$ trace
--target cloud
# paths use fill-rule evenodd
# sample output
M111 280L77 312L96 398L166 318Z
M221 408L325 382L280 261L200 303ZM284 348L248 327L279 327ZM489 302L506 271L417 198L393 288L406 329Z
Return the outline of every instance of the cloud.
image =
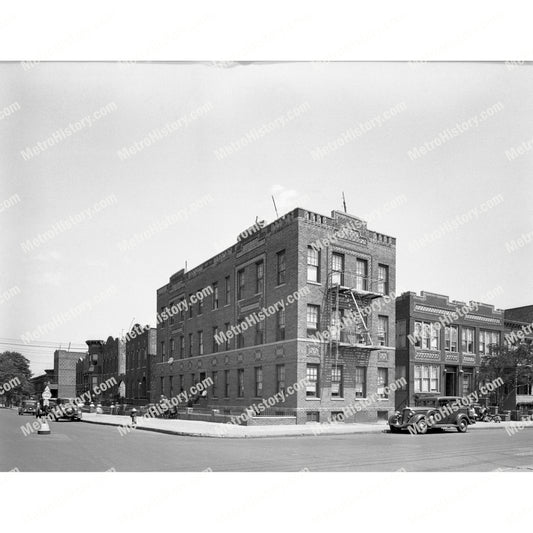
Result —
M307 194L303 195L293 189L288 189L279 184L274 184L271 189L271 193L274 197L279 214L282 215L294 208L299 207L306 208L305 204L309 201L309 197Z

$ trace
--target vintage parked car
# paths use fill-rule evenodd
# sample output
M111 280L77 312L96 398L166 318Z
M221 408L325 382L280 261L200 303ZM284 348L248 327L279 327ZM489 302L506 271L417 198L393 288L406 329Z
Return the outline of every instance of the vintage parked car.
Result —
M56 421L64 419L74 421L80 421L82 417L82 405L77 403L74 399L67 398L49 399L49 405L50 411Z
M403 430L407 430L411 433L416 434L423 434L427 433L428 429L444 429L453 428L462 433L467 432L468 426L475 423L475 415L474 410L471 405L465 406L461 403L462 398L454 396L442 396L440 397L420 397L416 402L416 407L406 407L401 411L396 411L389 419L389 425L391 432L399 432Z
M23 400L20 406L19 405L18 414L20 415L29 414L33 415L36 413L37 407L37 401L35 400Z

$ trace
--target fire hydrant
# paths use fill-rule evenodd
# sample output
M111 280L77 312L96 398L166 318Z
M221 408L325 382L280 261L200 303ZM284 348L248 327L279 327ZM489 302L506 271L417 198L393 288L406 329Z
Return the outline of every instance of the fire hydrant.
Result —
M132 425L135 426L136 426L137 420L137 411L134 407L131 412Z

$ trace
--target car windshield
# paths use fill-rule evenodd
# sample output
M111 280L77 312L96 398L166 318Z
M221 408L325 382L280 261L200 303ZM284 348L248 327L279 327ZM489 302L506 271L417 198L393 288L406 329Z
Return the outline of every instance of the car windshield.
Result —
M24 400L23 405L28 406L35 406L37 402L33 400L28 400L30 401L25 401Z

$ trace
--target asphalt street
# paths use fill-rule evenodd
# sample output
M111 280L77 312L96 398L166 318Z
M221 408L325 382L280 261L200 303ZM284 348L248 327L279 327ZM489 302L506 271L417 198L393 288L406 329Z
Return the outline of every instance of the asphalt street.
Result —
M209 469L213 471L299 471L305 469L312 471L343 471L388 472L402 469L413 472L428 471L484 471L505 470L533 471L533 428L527 428L511 436L503 429L472 431L462 435L455 431L436 432L425 435L395 434L387 433L333 436L318 436L246 439L229 439L175 436L138 430L124 436L119 435L116 427L65 421L51 422L51 435L22 435L21 425L35 421L31 416L19 416L15 410L0 409L0 472L17 468L22 472L93 472L113 469L120 472L135 471L182 471L191 472Z

